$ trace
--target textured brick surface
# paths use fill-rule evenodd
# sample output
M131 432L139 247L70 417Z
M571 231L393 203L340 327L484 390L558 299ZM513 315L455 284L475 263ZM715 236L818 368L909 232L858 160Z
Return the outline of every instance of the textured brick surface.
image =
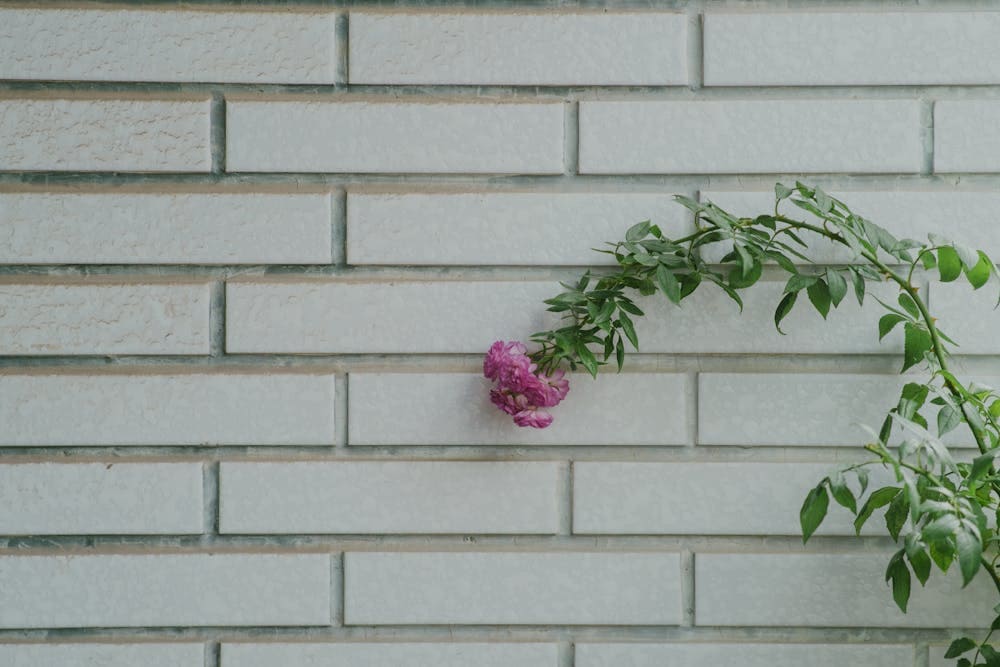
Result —
M312 13L106 10L94 9L10 9L0 10L0 70L4 70L4 78L19 79L110 81L194 81L272 83L335 83L336 51L333 13Z
M644 173L779 173L848 171L853 172L918 172L922 163L919 104L908 100L740 100L684 102L636 101L582 102L580 110L580 169L582 173L609 174Z
M333 377L324 375L163 374L147 375L100 375L0 374L0 420L5 426L0 442L5 445L24 446L79 445L331 444L333 439Z
M13 464L0 466L0 533L14 535L129 534L184 534L201 533L203 528L202 466L197 463L160 463L156 464L100 463L75 464L41 463L37 464Z
M0 261L11 264L185 264L328 263L331 259L330 196L325 194L288 195L253 193L87 193L25 192L0 194Z
M305 98L292 102L233 101L227 104L227 166L231 171L426 173L560 173L563 169L563 103L456 103L318 102Z
M12 644L0 645L0 660L10 667L134 667L139 664L145 667L202 667L204 660L204 647L200 644L160 644L145 643L132 645L94 644Z
M350 82L373 84L572 84L643 85L686 84L686 24L684 15L667 13L591 14L542 14L520 13L488 14L380 14L351 12Z
M0 100L0 171L20 170L27 171L63 170L86 171L192 172L207 172L211 167L209 132L209 99L186 101L150 100L9 98Z
M0 287L0 354L15 355L102 354L206 354L209 350L209 286L205 284L150 284L128 285L23 283L1 282Z
M194 555L10 556L0 557L0 581L10 604L0 610L0 628L70 627L127 627L196 625L219 626L270 625L328 625L330 621L330 561L328 555Z
M798 85L815 86L852 84L875 85L931 84L984 84L1000 82L1000 50L994 37L1000 26L1000 15L993 12L846 12L710 13L705 16L705 85ZM857 48L862 41L866 48Z
M689 442L687 415L689 383L683 374L610 374L596 382L580 374L572 375L569 397L553 411L556 416L554 423L544 430L511 428L509 418L495 409L488 399L489 382L477 374L350 374L350 393L349 441L351 445L379 445L402 444L427 445L519 445L536 444L559 445L679 445ZM594 406L607 406L617 404L615 409L594 410Z
M271 667L276 664L291 667L304 667L321 664L325 667L354 667L359 664L371 667L416 667L420 666L449 667L465 667L469 665L480 667L556 667L557 646L553 644L421 643L363 643L301 644L224 644L222 648L222 667Z
M680 619L679 557L672 554L601 553L348 553L345 557L345 624L589 624L593 625L676 624Z
M447 462L371 462L331 463L305 462L301 463L223 463L221 474L221 531L228 533L551 533L558 531L557 484L560 467L551 463Z
M997 125L1000 120L1000 104L994 101L969 100L936 102L934 112L934 169L941 172L1000 172L1000 159L997 154L1000 147L1000 130Z
M675 644L598 644L578 643L575 648L576 667L618 667L625 664L631 667L660 667L673 664L694 665L727 664L737 658L741 667L798 667L806 663L817 667L839 667L843 665L864 665L868 667L896 667L910 664L914 650L908 646L878 645L786 644L679 643Z
M348 194L347 260L352 264L423 265L585 265L611 263L614 258L594 252L601 242L619 239L632 224L650 219L659 225L667 235L679 237L690 232L692 227L688 212L665 194L635 193L501 193L494 192L460 193L357 193Z
M888 553L867 554L696 554L696 592L697 623L704 625L887 627L974 627L988 617L995 602L995 593L981 577L960 593L960 577L954 569L946 578L935 572L924 589L915 585L906 615L896 607L887 584L882 584Z

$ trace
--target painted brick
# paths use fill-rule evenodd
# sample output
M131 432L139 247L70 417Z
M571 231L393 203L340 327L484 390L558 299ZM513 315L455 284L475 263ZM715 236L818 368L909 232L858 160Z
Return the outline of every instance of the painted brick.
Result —
M963 101L936 101L934 108L934 171L939 172L995 172L1000 170L1000 159L997 155L1000 150L1000 105L994 101L961 100Z
M587 265L613 263L613 258L592 251L600 242L621 239L628 228L637 222L650 219L659 224L666 235L681 236L693 230L690 215L667 195L635 193L348 193L348 219L347 250L349 264L425 265Z
M912 238L926 243L928 233L935 233L975 247L980 247L993 257L1000 257L1000 241L997 237L992 217L1000 207L1000 195L992 192L960 191L848 191L834 190L830 194L844 202L855 212L884 227L898 238ZM754 216L773 211L774 196L773 191L710 191L701 193L701 201L711 201L739 216ZM809 255L818 263L846 263L852 261L853 255L850 250L804 231L801 235L810 245ZM812 221L817 219L807 212L787 203L782 205L782 212L801 220ZM720 258L725 252L712 252L712 258Z
M211 167L209 132L209 99L182 101L176 100L50 99L0 98L0 170L36 171L41 170L170 172L208 172Z
M686 58L686 17L680 14L657 13L599 14L536 14L528 13L478 14L456 13L354 13L350 17L350 82L367 84L566 85L666 85L687 83Z
M631 173L806 173L843 171L865 173L920 171L923 156L919 102L908 100L786 100L764 100L580 102L580 172L586 173L626 174Z
M9 667L134 667L138 665L145 667L202 667L204 660L204 648L202 644L156 644L145 643L132 645L114 644L12 644L0 645L0 662Z
M1000 83L1000 50L994 37L1000 28L1000 15L993 12L826 12L705 14L704 61L706 85L836 85L981 84Z
M884 575L889 553L868 554L696 554L696 593L697 625L720 626L897 627L976 627L991 615L995 594L982 575L965 590L960 590L961 579L954 569L946 577L935 571L925 588L914 586L907 614L900 612L894 603Z
M799 667L806 664L816 667L840 667L844 665L863 665L867 667L898 667L909 664L914 656L912 646L866 644L862 645L838 644L747 644L725 643L711 644L695 643L659 644L598 644L576 643L575 648L575 667L662 667L666 665L696 665L731 664L737 655L740 667Z
M708 373L699 375L699 445L854 446L863 444L869 437L861 425L878 430L890 408L896 405L903 385L909 378L893 375L831 374L748 374ZM944 438L949 444L971 446L962 431L956 431ZM997 387L999 378L979 378L983 382ZM782 406L779 412L774 406ZM795 419L786 419L793 414Z
M8 79L120 81L287 83L335 83L336 54L334 15L279 12L144 11L85 9L11 9L0 11L0 69Z
M675 624L680 621L680 571L678 555L653 553L346 553L345 558L345 624L586 624L590 625Z
M553 410L555 421L544 430L514 427L509 416L496 409L489 401L487 380L474 373L409 374L380 373L361 374L349 375L350 391L349 444L354 445L530 445L681 445L690 441L687 422L688 378L681 374L608 373L595 382L582 373L572 376L569 399ZM615 405L615 410L595 410L593 406Z
M822 479L844 467L834 463L636 463L574 462L573 532L587 534L782 535L801 535L798 512L806 493ZM853 516L835 507L830 512L819 534L854 536ZM878 518L872 520L869 532L880 534L885 531ZM875 473L872 483L876 489L880 484Z
M16 283L0 281L0 354L13 355L104 354L207 354L209 350L209 284L94 284Z
M523 338L530 333L559 325L557 316L545 311L542 301L564 290L555 282L527 281L514 282L402 281L357 282L340 279L316 279L306 282L253 280L227 282L227 351L238 353L349 353L484 352L495 339ZM852 295L825 322L804 298L782 324L787 337L774 330L773 311L782 298L784 282L760 283L744 294L744 314L722 291L707 285L678 308L660 296L639 301L647 316L636 323L642 352L699 353L721 352L730 353L901 353L901 335L893 334L879 345L876 320L883 313L869 297L867 308L860 310ZM874 290L886 299L895 299L895 293L887 287ZM350 326L345 325L342 313L351 313Z
M121 463L66 464L58 463L0 465L0 533L8 535L133 534L196 534L202 532L202 466L198 463L162 463L153 465Z
M221 533L434 533L556 533L559 527L557 493L560 465L549 463L459 462L369 462L337 463L309 462L295 463L221 463Z
M282 555L188 554L184 555L12 556L0 557L0 581L10 604L0 610L0 628L227 626L330 625L330 557L324 554Z
M1000 284L995 277L986 285L975 292L964 276L957 281L949 284L935 283L932 287L930 307L933 316L938 319L938 326L959 345L951 347L953 353L969 355L1000 355L1000 338L997 334L1000 329L1000 311L996 308ZM998 256L993 254L994 262Z
M313 665L328 667L354 667L361 665L372 667L464 667L472 665L479 667L557 667L558 648L555 644L435 643L351 643L328 644L222 644L222 667L271 667L278 665L289 667L307 667Z
M230 171L420 173L527 173L550 174L563 172L563 103L442 103L318 102L304 98L297 101L233 101L227 104L227 167Z
M9 446L112 445L283 445L328 445L333 443L333 375L280 374L264 375L240 374L195 374L91 375L39 374L0 374L0 423L5 424L0 442Z
M329 194L198 193L98 193L0 193L0 262L15 264L190 264L329 263L331 259L331 203Z

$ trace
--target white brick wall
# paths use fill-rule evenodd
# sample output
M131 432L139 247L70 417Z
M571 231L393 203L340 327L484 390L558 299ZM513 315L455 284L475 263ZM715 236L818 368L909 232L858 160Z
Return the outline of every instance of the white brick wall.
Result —
M861 455L862 422L877 428L900 386L900 332L878 343L874 299L859 309L851 294L825 323L803 298L776 334L772 318L784 281L772 268L746 297L743 314L721 291L707 286L678 309L661 297L639 301L641 353L595 382L580 374L547 430L516 429L488 400L480 356L493 340L523 339L558 322L541 303L585 267L607 268L609 257L591 252L646 218L674 237L691 232L694 216L669 200L674 193L711 200L746 216L771 210L773 181L811 180L901 237L937 232L1000 256L997 8L978 2L809 4L762 0L742 7L721 3L462 2L449 7L348 1L291 8L274 0L247 5L208 0L187 8L158 3L11 3L0 9L0 586L0 664L18 667L313 667L381 666L588 667L683 665L937 667L949 637L984 622L997 600L978 581L966 592L940 576L916 592L908 616L896 612L883 577L887 550L876 515L858 542L846 513L835 507L817 539L802 547L797 515L805 489ZM996 285L979 291L917 277L941 326L958 341L960 374L999 385ZM850 256L822 243L814 256L820 264L852 261ZM889 285L872 287L873 296L896 300Z

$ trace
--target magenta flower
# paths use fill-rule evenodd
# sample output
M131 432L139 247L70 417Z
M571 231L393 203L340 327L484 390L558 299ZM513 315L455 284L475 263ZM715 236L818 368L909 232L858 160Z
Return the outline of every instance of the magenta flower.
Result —
M553 416L540 408L553 407L562 401L569 391L569 383L561 369L548 376L538 373L536 366L527 355L526 345L516 341L507 342L496 341L485 356L483 366L484 376L494 381L495 385L490 394L491 401L501 410L512 417L517 425L544 428L551 424Z

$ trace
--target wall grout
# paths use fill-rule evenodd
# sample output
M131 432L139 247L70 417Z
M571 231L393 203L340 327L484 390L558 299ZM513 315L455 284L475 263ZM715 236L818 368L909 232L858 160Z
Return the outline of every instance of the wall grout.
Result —
M575 667L575 644L572 642L560 642L558 649L558 654L557 663L558 667Z
M348 197L345 189L341 188L331 194L331 267L347 268L348 254L348 230L347 226L348 212Z
M226 101L223 93L213 90L210 108L210 136L211 170L212 174L221 174L226 172Z
M932 175L935 171L934 165L935 161L935 129L934 124L935 100L922 100L921 111L921 116L923 151L923 162L921 172L924 175Z
M695 588L695 555L693 551L685 549L680 553L681 612L682 619L681 625L685 627L691 627L696 625Z
M212 283L210 288L209 303L209 355L213 358L219 358L225 354L226 340L226 281L219 280Z
M349 444L349 375L345 373L338 373L334 379L334 402L333 411L335 434L334 447L338 450L345 450Z
M571 176L579 173L580 118L580 107L579 102L568 101L565 105L563 130L564 134L564 169L566 175Z
M693 13L689 13L687 17L687 29L686 33L687 43L687 62L688 88L693 92L701 91L704 84L704 17L695 5Z
M217 641L210 641L205 646L205 667L221 667L221 643Z
M574 486L574 463L571 459L560 466L556 489L558 508L558 535L569 536L573 534L573 508Z
M341 13L336 16L334 34L336 42L336 50L335 57L336 67L335 80L338 85L346 85L349 80L349 26L350 22L348 13Z
M220 534L220 463L216 461L204 461L203 466L203 528L202 543L209 542Z

